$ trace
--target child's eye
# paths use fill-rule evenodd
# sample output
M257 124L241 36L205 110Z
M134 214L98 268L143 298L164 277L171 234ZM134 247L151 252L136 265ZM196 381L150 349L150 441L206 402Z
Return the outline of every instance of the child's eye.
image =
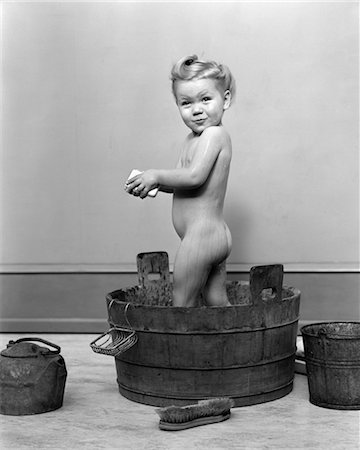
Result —
M181 106L187 106L191 103L188 101L182 101L181 104Z
M203 102L207 102L211 100L211 98L209 97L204 97L203 100Z

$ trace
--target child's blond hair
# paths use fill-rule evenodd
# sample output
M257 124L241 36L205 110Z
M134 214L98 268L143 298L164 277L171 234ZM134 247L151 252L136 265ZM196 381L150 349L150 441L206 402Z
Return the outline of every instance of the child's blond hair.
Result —
M176 99L175 84L178 80L184 81L208 78L217 80L224 90L225 91L229 89L232 100L235 96L235 81L229 69L226 65L216 63L215 61L204 61L198 59L197 55L193 55L191 56L183 57L174 65L171 71L172 89L173 93Z

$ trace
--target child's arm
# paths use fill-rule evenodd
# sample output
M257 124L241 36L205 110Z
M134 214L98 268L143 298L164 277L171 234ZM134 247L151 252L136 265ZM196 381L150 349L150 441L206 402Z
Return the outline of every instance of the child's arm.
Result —
M222 139L222 129L219 127L210 127L203 131L199 138L192 161L188 167L178 167L174 169L165 170L159 169L151 169L146 171L139 175L134 179L130 179L127 184L127 192L132 193L134 189L140 192L139 196L142 198L146 197L149 191L154 188L161 186L167 189L194 189L202 185L208 177L221 149Z
M169 193L174 193L174 189L170 187L163 186L159 186L158 189L160 192Z
M161 185L160 184L159 189L158 187L159 191L166 193L174 193L174 188L172 187ZM181 167L181 156L177 163L176 168L177 169Z

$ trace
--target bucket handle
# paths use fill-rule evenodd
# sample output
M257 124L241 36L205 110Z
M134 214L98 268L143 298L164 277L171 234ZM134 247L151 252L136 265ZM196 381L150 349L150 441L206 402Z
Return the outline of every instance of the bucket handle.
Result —
M276 264L272 265L255 266L250 269L250 291L253 304L257 306L263 305L265 300L271 299L271 301L280 302L282 299L283 273L283 264ZM268 295L264 296L264 291L271 289L271 293L267 293Z
M24 337L14 341L11 340L8 345L13 345L22 342L30 342L34 341L36 342L40 342L54 348L56 349L54 350L47 349L53 354L59 354L61 350L61 347L46 340L41 338L35 337L29 338L31 337Z

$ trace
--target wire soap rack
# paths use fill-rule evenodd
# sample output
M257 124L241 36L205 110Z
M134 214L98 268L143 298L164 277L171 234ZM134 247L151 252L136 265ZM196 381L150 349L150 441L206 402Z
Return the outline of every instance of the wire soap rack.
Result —
M131 348L132 346L136 344L138 337L135 331L132 327L127 317L127 311L129 307L130 303L127 303L124 309L124 316L129 328L125 328L121 327L113 326L107 331L90 343L90 346L94 352L106 355L115 357ZM109 312L112 305L115 300L114 298L109 305Z

